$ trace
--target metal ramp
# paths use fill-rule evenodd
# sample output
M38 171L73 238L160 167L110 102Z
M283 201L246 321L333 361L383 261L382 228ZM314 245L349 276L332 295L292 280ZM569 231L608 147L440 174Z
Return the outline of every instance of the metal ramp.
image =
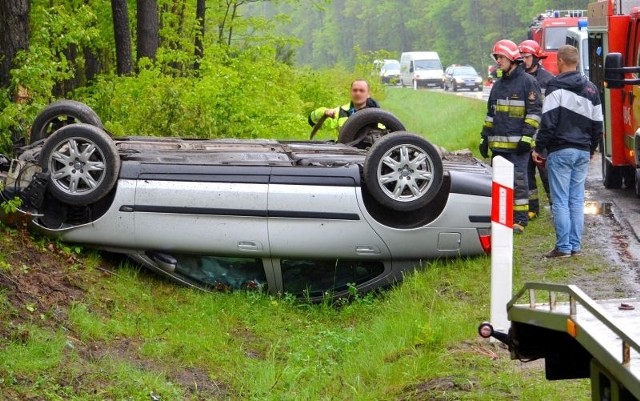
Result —
M594 301L576 286L539 283L527 283L512 299L507 305L508 317L513 326L518 323L565 333L574 338L592 357L590 368L593 400L625 401L630 400L640 400L640 299L623 299ZM536 302L544 298L544 303Z

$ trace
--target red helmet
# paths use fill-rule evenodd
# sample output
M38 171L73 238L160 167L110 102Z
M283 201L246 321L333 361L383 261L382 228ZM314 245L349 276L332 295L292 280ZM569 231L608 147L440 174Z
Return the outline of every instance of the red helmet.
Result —
M509 40L504 40L504 39L495 43L493 47L492 54L495 60L497 55L502 55L512 61L517 61L520 57L520 53L517 45L513 42Z
M526 40L522 42L518 45L519 51L522 55L526 54L530 54L540 59L546 58L547 56L542 50L540 46L536 41L532 40Z

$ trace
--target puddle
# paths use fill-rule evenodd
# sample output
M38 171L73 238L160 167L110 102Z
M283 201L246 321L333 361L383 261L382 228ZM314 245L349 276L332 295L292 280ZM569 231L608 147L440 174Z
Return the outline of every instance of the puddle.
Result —
M610 216L613 214L612 209L612 203L610 202L588 201L585 201L584 206L584 215L597 215Z

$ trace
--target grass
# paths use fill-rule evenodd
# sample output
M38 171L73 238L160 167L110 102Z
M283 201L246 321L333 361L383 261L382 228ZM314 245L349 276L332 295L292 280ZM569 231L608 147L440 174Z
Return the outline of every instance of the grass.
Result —
M449 150L470 149L479 157L478 147L480 140L480 134L487 110L486 103L476 99L440 93L428 90L412 90L390 87L381 106L391 111L403 122L408 131L420 134L432 142Z
M253 293L203 293L178 286L125 261L110 263L96 253L83 251L73 264L60 266L70 284L84 289L84 298L75 301L67 308L55 306L43 311L39 303L26 312L16 301L9 288L0 294L0 398L10 400L34 399L53 400L148 400L154 395L163 400L501 400L590 400L588 380L546 382L541 364L524 364L509 360L508 351L477 338L476 325L489 317L490 258L486 257L429 262L422 270L408 275L401 284L379 294L360 295L353 303L334 305L328 302L312 306L289 298ZM474 146L483 119L482 102L433 92L394 89L389 91L384 105L398 114L411 131L422 133L439 145L452 149ZM531 280L571 281L576 275L586 271L596 279L605 272L598 255L549 263L539 257L554 244L549 216L543 216L528 227L526 235L515 238L514 287ZM38 266L27 261L11 262L24 250L14 247L20 236L19 231L0 227L0 270L33 275ZM52 248L45 238L21 243L33 253L45 253ZM77 248L53 243L65 257L77 255Z

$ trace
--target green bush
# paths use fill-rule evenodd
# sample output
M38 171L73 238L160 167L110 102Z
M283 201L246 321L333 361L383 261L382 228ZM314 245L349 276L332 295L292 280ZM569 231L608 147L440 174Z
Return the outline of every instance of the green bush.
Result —
M307 120L308 113L315 108L322 106L334 107L348 100L348 87L354 75L340 69L317 71L306 69L295 70L289 66L252 52L247 52L235 58L203 61L199 77L185 77L164 75L159 68L149 66L134 77L101 76L93 87L75 91L76 99L87 103L100 115L106 128L116 135L172 136L195 138L254 138L305 139L310 130Z

